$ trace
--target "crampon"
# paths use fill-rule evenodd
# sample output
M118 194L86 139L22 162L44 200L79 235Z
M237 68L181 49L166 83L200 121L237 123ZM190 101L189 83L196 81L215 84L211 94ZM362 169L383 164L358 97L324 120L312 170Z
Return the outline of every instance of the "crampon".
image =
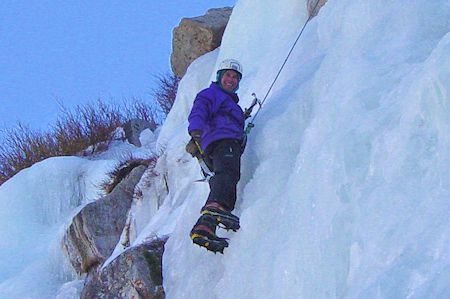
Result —
M202 216L203 215L208 215L214 217L218 224L220 228L222 228L228 230L232 230L236 232L240 227L239 220L239 218L231 213L218 208L212 207L204 207L201 211Z
M223 254L223 250L229 245L226 238L218 237L215 233L217 222L215 218L209 215L202 215L197 222L191 231L190 236L193 242L193 243L205 248L210 251L215 253L219 252Z

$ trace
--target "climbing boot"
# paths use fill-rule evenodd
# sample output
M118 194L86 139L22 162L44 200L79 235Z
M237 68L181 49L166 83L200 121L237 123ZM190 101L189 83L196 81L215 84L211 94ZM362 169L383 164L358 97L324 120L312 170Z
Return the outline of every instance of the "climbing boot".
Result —
M202 208L201 213L203 215L208 215L214 217L220 227L229 230L237 231L240 227L239 220L239 218L231 213L221 208L213 206L206 206Z
M218 224L214 216L206 215L202 215L192 229L190 233L190 237L194 243L211 251L215 253L219 252L223 254L223 250L229 245L226 238L221 238L216 235L216 228Z

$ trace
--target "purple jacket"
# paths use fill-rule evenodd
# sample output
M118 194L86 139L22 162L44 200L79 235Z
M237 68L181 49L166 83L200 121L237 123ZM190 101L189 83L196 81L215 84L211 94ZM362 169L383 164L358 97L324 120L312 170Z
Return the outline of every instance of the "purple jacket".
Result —
M240 141L243 139L245 119L242 108L237 104L239 100L237 94L230 94L224 91L213 81L210 86L198 93L194 101L193 106L188 119L189 123L188 131L198 130L202 131L201 142L202 150L205 150L208 145L215 141L222 139L236 139Z

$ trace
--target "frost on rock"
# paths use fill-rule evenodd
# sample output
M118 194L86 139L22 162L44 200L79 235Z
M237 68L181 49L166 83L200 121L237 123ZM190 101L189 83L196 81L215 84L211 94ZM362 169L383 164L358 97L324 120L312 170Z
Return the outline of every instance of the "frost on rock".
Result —
M80 297L81 299L100 298L137 298L160 299L165 298L162 283L163 278L161 273L162 261L165 239L157 239L133 247L123 253L104 268L96 275L89 278L86 283Z
M309 15L313 17L317 15L322 7L323 6L324 6L327 1L328 0L308 0L307 2L307 6Z
M72 265L79 274L89 272L91 268L102 264L106 259L111 254L117 243L125 225L127 213L131 205L135 187L145 170L146 166L138 166L132 170L130 174L117 185L111 193L100 199L86 206L75 216L70 224L64 237L63 244L64 248L70 259Z

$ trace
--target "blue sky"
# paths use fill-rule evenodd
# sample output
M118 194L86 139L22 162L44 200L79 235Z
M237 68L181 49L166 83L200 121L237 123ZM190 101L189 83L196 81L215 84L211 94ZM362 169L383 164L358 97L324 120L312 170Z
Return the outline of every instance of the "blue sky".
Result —
M185 1L180 0L170 1L19 1L2 0L0 7L0 129L13 126L19 121L33 128L44 130L55 121L58 113L58 101L68 108L101 98L108 101L120 101L124 98L138 97L149 101L151 91L154 86L154 75L170 71L171 33L182 17L191 17L204 14L207 9L215 7L234 6L236 0L205 1L207 0Z

